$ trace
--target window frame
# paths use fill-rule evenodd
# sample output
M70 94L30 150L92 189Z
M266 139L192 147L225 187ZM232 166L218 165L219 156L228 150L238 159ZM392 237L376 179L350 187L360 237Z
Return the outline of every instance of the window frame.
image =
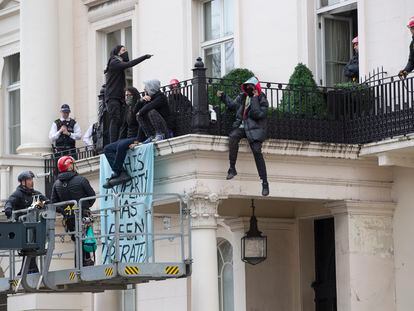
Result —
M233 65L236 62L235 57L235 21L236 19L235 12L231 12L234 14L233 23L233 33L230 35L224 35L225 20L224 11L225 5L224 0L203 0L200 5L201 27L201 37L202 39L200 45L201 50L204 60L206 60L206 50L213 47L218 46L220 47L220 54L221 58L220 69L221 76L218 78L220 78L226 74L226 66L225 47L226 43L233 41ZM204 4L212 1L220 1L221 12L222 12L220 20L220 36L216 39L206 40L205 35L205 19L204 8ZM236 0L232 0L234 1L234 5L236 8ZM232 67L235 68L235 66Z
M221 271L218 271L218 280L221 284L221 286L219 286L219 310L222 311L227 311L225 310L224 309L224 280L223 276L224 274L224 270L226 266L230 266L232 270L232 274L233 290L233 299L232 303L233 307L233 311L235 308L235 304L234 297L235 293L234 288L235 288L234 283L234 248L232 244L230 241L224 238L218 238L217 241L217 252L221 259L222 263ZM231 252L230 261L226 261L225 259L230 259L228 258L224 258L224 257L220 248L220 246L225 243L227 243L231 248Z
M10 72L11 68L9 58L19 54L19 64L20 62L20 51L19 51L3 57L4 61L3 74L4 79L3 82L5 92L4 93L4 125L3 129L5 134L3 137L5 141L4 142L4 150L6 154L17 154L17 149L21 142L21 113L19 116L19 123L11 125L11 93L16 91L20 92L21 88L21 81L16 81L11 83L10 78ZM16 144L16 147L13 151L12 145L13 141L12 139L11 132L12 128L20 128L20 135L18 144ZM19 109L21 112L21 100L19 100ZM20 69L20 63L19 65L19 71Z
M131 27L131 48L127 49L129 54L129 58L133 60L133 37L132 24L132 20L127 20L120 24L114 25L108 28L101 30L102 34L102 50L105 52L102 58L103 62L102 67L103 65L103 71L106 67L107 63L110 52L110 48L108 46L108 34L113 32L120 31L121 36L121 40L120 44L126 46L126 29ZM131 67L126 70L126 76L127 86L131 85L132 86L134 82L133 79L133 72Z

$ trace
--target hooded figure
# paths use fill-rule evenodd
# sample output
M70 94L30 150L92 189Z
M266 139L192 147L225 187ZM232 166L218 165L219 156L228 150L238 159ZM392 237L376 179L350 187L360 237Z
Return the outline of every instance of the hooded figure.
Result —
M233 124L233 129L229 135L229 157L230 167L228 171L227 179L233 179L237 174L235 166L236 165L239 143L242 138L247 138L251 149L253 153L259 175L262 180L262 195L266 197L269 193L269 187L267 179L267 174L265 162L261 150L263 141L266 139L267 115L267 111L269 105L265 95L261 89L260 83L256 77L252 77L241 85L242 92L233 100L223 93L220 94L220 98L227 106L227 108L236 111L236 120Z
M125 93L124 93L126 84L125 79L125 70L134 66L151 57L151 55L147 54L138 58L129 61L129 57L125 47L121 45L117 45L111 52L107 64L107 66L104 72L106 75L105 99L107 104L107 108L110 120L109 130L110 142L118 140L120 126L121 124L121 105L123 105Z
M166 96L160 91L160 80L150 80L144 82L144 89L146 94L143 98L143 107L138 112L136 116L139 124L142 128L147 138L144 142L145 143L152 141L158 141L169 137L168 123L170 122L170 112Z
M137 137L139 130L139 125L136 119L136 115L143 106L143 102L140 100L141 98L139 91L134 87L128 87L125 92L126 111L125 120L121 130L120 138L130 138Z

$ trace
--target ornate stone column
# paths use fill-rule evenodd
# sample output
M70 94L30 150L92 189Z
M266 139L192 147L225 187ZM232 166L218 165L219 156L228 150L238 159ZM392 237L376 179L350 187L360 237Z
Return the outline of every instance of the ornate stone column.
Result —
M337 286L337 311L364 311L368 310L383 311L391 311L396 310L395 297L395 279L393 233L393 214L395 207L393 202L341 201L328 204L335 219L336 280Z
M191 282L191 310L204 311L219 311L218 276L217 253L217 246L216 235L219 199L218 195L214 194L202 195L192 195L189 199L189 205L191 209L192 225L192 254L193 260Z

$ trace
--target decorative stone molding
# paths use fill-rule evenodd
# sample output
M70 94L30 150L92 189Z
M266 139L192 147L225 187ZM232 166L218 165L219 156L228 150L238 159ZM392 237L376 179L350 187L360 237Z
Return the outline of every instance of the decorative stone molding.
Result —
M120 1L106 0L100 1L102 0L91 0L87 1L84 1L84 4L88 6L89 10L88 15L88 21L92 23L111 17L125 13L133 11L138 1L136 0L126 0Z
M199 229L204 229L208 228L215 229L217 226L217 219L219 216L217 212L220 201L220 199L218 195L214 193L209 194L194 194L188 195L186 199L188 203L190 210L190 215L192 218L192 228Z
M325 204L325 208L326 207L331 210L332 215L345 214L359 215L378 216L392 216L396 207L396 203L392 202L386 202L364 201L346 200L344 201L337 201Z

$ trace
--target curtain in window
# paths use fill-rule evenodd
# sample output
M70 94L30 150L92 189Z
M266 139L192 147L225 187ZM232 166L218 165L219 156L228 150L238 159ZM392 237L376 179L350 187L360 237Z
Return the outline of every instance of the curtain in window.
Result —
M344 82L345 78L343 71L344 67L350 58L350 38L350 25L349 21L331 19L325 18L325 47L326 81L326 86L332 86L337 83Z

